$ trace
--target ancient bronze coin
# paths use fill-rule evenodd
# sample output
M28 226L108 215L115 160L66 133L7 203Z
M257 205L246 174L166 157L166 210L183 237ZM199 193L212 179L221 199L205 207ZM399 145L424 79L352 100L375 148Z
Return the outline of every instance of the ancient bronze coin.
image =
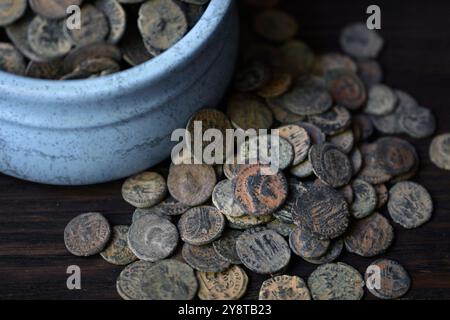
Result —
M291 253L289 246L282 236L272 230L257 227L252 229L246 230L243 234L239 236L236 242L236 249L242 263L250 270L259 274L271 274L282 270L289 264Z
M57 59L50 62L40 62L30 61L26 69L26 76L39 79L48 79L55 80L60 78L64 75L63 68L63 62L61 59Z
M237 254L236 247L236 241L238 237L243 233L237 230L228 230L224 232L221 238L213 242L213 247L216 252L220 257L229 262L233 264L241 264L241 260Z
M305 43L301 41L297 40L292 40L283 44L280 49L280 54L282 58L283 69L290 73L292 77L296 78L302 75L309 74L314 64L315 56L313 52L309 46Z
M372 257L385 252L391 246L394 236L394 232L393 228L387 219L379 213L375 213L353 224L345 238L345 246L348 251L364 257Z
M283 94L288 91L293 81L292 76L287 72L277 69L272 70L270 80L264 85L260 87L257 91L258 95L264 98L271 98L279 96Z
M271 77L271 69L265 64L259 61L254 61L238 70L235 76L234 85L235 89L242 92L250 92L258 90L264 86L270 81Z
M74 218L68 223L64 231L64 240L67 250L74 255L79 256L92 256L102 251L105 247L110 239L111 231L110 225L103 215L99 213L85 213Z
M363 165L363 157L361 152L359 148L354 148L351 154L350 155L350 159L352 163L353 169L353 174L356 175L361 169Z
M348 154L353 150L355 143L355 138L352 130L351 129L347 129L347 130L332 136L329 138L329 142L336 146L337 147L343 152L347 154ZM355 171L352 172L355 173Z
M103 43L95 43L90 45L85 46L72 50L64 59L64 64L63 68L67 73L72 71L78 67L87 60L95 59L100 58L108 58L120 63L121 57L121 53L119 49L115 46L111 44Z
M273 116L271 111L261 98L252 94L233 94L229 99L227 110L227 113L233 125L237 128L245 130L252 129L269 129L273 123Z
M432 112L428 109L423 107L418 106L410 108L407 112L401 113L399 124L403 131L413 138L419 138L417 139L425 138L431 136L435 132L436 128L436 119Z
M159 216L168 218L169 220L173 216L178 216L183 214L192 207L190 206L186 205L176 200L172 197L168 197L167 199L157 205L150 208L142 208L142 215L148 214L150 213L155 214ZM140 215L136 212L135 210L135 215Z
M83 0L29 0L29 3L34 12L43 17L51 19L60 19L65 17L68 15L67 8L74 5L76 6L80 6Z
M275 218L271 215L256 216L245 214L244 215L239 217L225 216L228 221L228 225L233 229L242 230L265 224L273 220Z
M19 75L24 75L26 66L24 58L20 52L11 44L7 43L0 42L0 70Z
M327 251L323 256L316 258L310 258L302 257L305 261L310 262L308 263L319 265L329 263L335 261L341 254L343 250L344 246L344 241L340 238L332 241Z
M97 77L104 76L120 71L120 66L115 60L108 58L103 57L99 58L88 59L80 63L70 74L78 74L82 75L86 78L93 78ZM66 79L71 78L66 75L62 77Z
M348 156L341 151L335 146L329 143L320 144L312 146L309 153L309 159L312 165L315 175L325 183L333 187L341 187L349 183L353 173L352 169L352 164Z
M387 188L385 184L379 184L374 186L375 190L377 194L377 209L379 209L385 205L388 201L389 197L389 193Z
M289 236L289 243L290 247L295 254L304 258L318 258L324 256L327 252L330 245L330 240L320 240L318 237L305 227L298 227L293 230Z
M28 26L28 41L31 48L38 56L47 60L51 60L62 57L68 53L72 47L72 41L65 31L63 21L59 20L50 20L37 15Z
M94 4L96 8L97 8L104 14L107 19L109 26L109 33L106 39L107 43L116 44L120 41L124 34L127 26L127 22L126 13L124 9L120 3L116 0L96 0Z
M283 42L291 39L295 36L298 31L298 25L296 21L292 16L285 12L280 10L273 9L269 10L262 11L255 16L253 22L253 28L256 33L262 37L270 41Z
M22 17L26 11L27 5L27 0L0 0L0 27L6 26L11 24Z
M407 173L411 169L413 168L416 162L416 152L414 147L408 142L404 140L397 138L390 137L388 138L382 138L376 141L376 152L380 161L380 165L385 172L391 175L395 176Z
M167 186L164 178L156 172L143 172L127 179L122 186L122 195L125 201L138 208L146 208L151 207L159 203L165 198L167 191Z
M228 179L232 180L237 174L239 172L240 166L238 163L238 161L237 157L233 156L234 157L230 157L223 166L223 172L227 179Z
M169 191L172 197L184 204L192 206L200 205L207 201L211 196L217 180L217 176L213 167L206 165L188 165L183 164L179 165L175 165L171 166L167 182Z
M370 137L371 137L374 132L374 127L370 117L364 114L357 114L359 115L355 115L352 119L352 128L354 132L355 136L355 140L358 141L366 140Z
M357 64L358 74L361 80L363 81L367 88L369 88L382 82L383 78L383 71L380 65L377 61L373 60L361 60L356 63Z
M270 109L271 110L276 121L280 122L282 124L288 124L295 123L301 121L302 121L306 118L303 116L297 115L285 109L279 105L274 104L274 101L269 99L265 99Z
M345 232L349 224L349 212L348 205L341 193L330 187L323 185L321 186L308 186L305 191L299 193L295 200L293 214L294 221L297 226L305 227L309 229L321 239L333 239L338 237Z
M392 176L385 171L381 165L380 159L380 154L376 152L377 147L375 143L371 144L363 144L359 147L362 154L364 165L357 177L369 183L374 184L378 184L387 182L391 180Z
M313 173L313 168L311 163L308 158L306 160L299 164L290 168L290 173L296 177L301 178L306 178L312 175Z
M263 282L259 294L259 300L311 300L310 292L306 284L302 278L295 276L281 275L269 279Z
M285 139L293 146L294 150L294 159L291 165L297 165L304 161L307 158L309 149L311 145L311 140L309 136L307 131L303 128L297 125L286 125L278 128L279 136Z
M310 123L306 122L300 122L296 124L303 128L307 131L313 145L314 144L321 144L325 142L326 140L326 136L321 130L321 129L314 125Z
M227 179L219 182L215 187L212 196L212 202L220 212L227 216L239 217L244 215L245 213L234 199L234 193L232 184L232 180Z
M450 170L450 134L441 134L443 135L436 136L433 140L430 146L429 152L429 156L432 162L439 168L445 170Z
M270 167L256 164L257 165L247 165L242 167L233 182L234 197L236 201L245 212L254 216L261 216L269 214L280 208L286 199L288 192L287 182L282 172L272 173Z
M185 243L182 249L182 255L187 264L188 264L193 268L198 271L205 272L222 272L226 270L230 267L230 262L229 262L218 255L211 244L200 246L195 246Z
M367 96L366 90L364 85L362 82L354 72L343 69L337 69L331 71L326 74L325 78L326 84L335 102L348 108L352 110L357 110L365 103Z
M398 134L402 133L402 130L399 125L399 121L401 114L400 110L397 106L397 109L392 113L387 115L381 116L371 116L370 118L372 121L374 127L380 132L386 134Z
M328 135L335 135L343 131L349 127L351 123L351 116L349 112L346 108L340 106L336 106L330 110L319 115L310 116L309 121L316 126L321 129L321 131Z
M296 228L295 224L291 223L287 223L283 221L278 219L273 219L275 220L270 221L266 226L268 229L276 231L276 232L284 237L289 237L290 233Z
M380 259L373 262L367 269L365 275L366 285L370 293L381 299L398 299L405 295L408 291L411 285L411 280L406 270L396 261L385 259Z
M167 220L167 219L151 215L145 215L133 222L128 233L128 245L132 251L139 259L153 262L167 258L174 252L177 246L179 237L177 227Z
M132 221L133 223L139 219L144 216L149 215L166 219L170 221L172 221L172 217L168 215L162 210L156 206L155 207L147 208L136 208L132 216Z
M154 264L152 262L142 261L141 260L133 263L124 268L117 279L116 286L117 291L121 298L125 300L148 300L148 298L143 290L142 283L144 272Z
M148 1L141 5L139 12L138 27L143 38L145 46L150 53L156 56L171 47L183 37L187 31L188 25L187 19L185 14L179 5L174 0L154 0L152 1Z
M388 210L391 217L395 222L408 229L417 228L430 220L433 212L433 203L430 195L424 187L414 182L408 181L400 182L396 184L390 189L389 193Z
M308 279L308 285L311 291L311 294L314 300L361 300L364 294L364 281L360 273L352 267L343 263L330 263L318 267L310 276Z
M377 31L368 29L367 25L363 23L355 23L349 25L343 29L341 34L340 41L341 46L344 52L352 56L359 58L376 58L383 47L385 41L378 35Z
M124 225L113 226L111 237L109 243L106 247L100 254L104 260L110 263L117 265L127 265L137 260L137 258L129 248L128 246L127 239L129 227Z
M377 208L377 204L378 200L376 191L374 187L370 184L365 181L360 179L357 179L352 182L352 187L354 195L354 200L350 207L350 211L352 216L358 219L364 218L371 214Z
M233 266L224 272L197 272L197 277L199 284L199 288L198 295L201 300L239 300L246 293L248 282L248 277L243 269L238 266Z
M346 201L349 205L349 206L353 203L354 199L355 198L353 189L351 185L352 184L349 184L345 186L338 189L338 190L343 196ZM320 181L319 179L318 181Z
M207 206L198 207L192 208L182 215L178 223L178 228L182 240L187 243L194 245L203 245L211 243L220 237L225 227L225 218L215 207Z
M391 114L395 109L397 102L397 96L392 89L385 85L381 84L378 84L371 87L369 91L368 97L368 101L364 111L369 114L380 116Z
M297 81L289 91L279 97L272 98L268 99L268 104L277 105L297 115L304 116L320 114L326 111L332 107L332 99L330 95L327 91L323 83L314 78L307 77L303 77L297 80Z
M334 70L343 69L351 71L356 73L358 69L356 64L353 59L348 56L338 53L332 52L334 53L329 53L321 55L316 60L314 68L314 72L319 75L324 75L328 72Z
M79 46L83 46L98 42L101 42L105 40L109 33L109 26L108 21L105 15L101 10L90 4L85 4L81 9L81 24L80 28L68 29L67 32L74 43Z

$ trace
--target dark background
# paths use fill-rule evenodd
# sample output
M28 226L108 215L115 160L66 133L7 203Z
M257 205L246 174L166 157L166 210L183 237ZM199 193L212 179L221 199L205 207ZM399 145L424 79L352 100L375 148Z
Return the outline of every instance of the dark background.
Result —
M0 175L0 299L119 299L114 286L122 267L112 266L99 257L79 258L72 256L64 249L63 230L68 221L78 214L90 211L98 211L104 213L112 224L130 224L133 209L122 200L120 195L121 181L97 186L70 188L39 185ZM366 20L366 7L371 4L379 4L382 11L382 35L387 43L380 59L385 71L385 82L392 87L401 89L414 95L421 104L433 110L438 120L438 133L450 132L450 1L384 1L288 0L283 2L283 7L296 16L300 24L299 38L307 42L318 52L339 50L338 41L340 29L349 22ZM421 228L407 231L396 225L396 241L385 257L398 260L409 272L413 280L412 288L405 298L410 299L450 299L450 172L439 170L429 162L428 149L431 139L410 140L417 147L421 160L421 171L415 179L429 190L434 200L435 208L433 219ZM82 291L69 291L66 287L66 267L76 264L82 269ZM294 256L287 273L306 278L316 267ZM344 253L339 260L353 265L362 273L372 260ZM250 274L250 284L246 298L256 298L261 282L269 277ZM373 299L369 293L366 298Z

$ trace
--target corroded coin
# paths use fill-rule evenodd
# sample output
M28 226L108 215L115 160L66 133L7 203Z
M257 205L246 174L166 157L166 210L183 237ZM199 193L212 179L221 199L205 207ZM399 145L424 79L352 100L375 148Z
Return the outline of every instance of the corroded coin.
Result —
M188 25L187 19L185 14L179 5L174 0L154 0L152 1L148 1L141 5L139 12L138 27L143 38L145 46L150 53L156 56L171 47L183 37L187 31Z
M228 230L224 232L221 238L213 242L213 247L216 252L220 257L229 262L233 264L241 264L241 260L237 254L236 247L236 241L238 237L243 233L237 230Z
M292 231L289 237L289 243L290 247L295 254L304 258L318 258L324 256L327 252L330 245L330 240L321 240L315 235L305 227L298 227Z
M408 229L417 228L430 220L433 212L433 203L430 195L424 187L414 182L408 181L403 182L399 182L390 189L389 193L388 210L391 217L395 222Z
M352 184L352 187L354 195L354 201L350 207L350 211L353 217L360 219L366 217L372 213L376 210L378 200L376 191L374 187L370 184L365 181L360 179L355 179Z
M382 167L379 158L380 154L376 152L377 144L362 144L360 147L361 154L362 152L364 166L363 167L358 175L359 178L369 183L374 184L378 184L387 182L392 179L392 175L388 174Z
M305 117L303 116L297 115L283 108L279 105L274 104L274 101L269 99L265 99L276 120L282 124L288 124L295 123L299 121L303 121Z
M81 9L81 24L80 28L67 29L67 32L74 43L79 46L83 46L98 42L101 42L105 40L109 33L109 26L107 18L103 12L92 5L86 4Z
M423 107L418 106L410 108L405 112L402 113L399 120L399 124L403 131L413 138L419 138L417 139L425 138L431 136L435 132L436 128L436 121L435 117L432 112L428 109Z
M146 208L151 207L159 203L165 198L167 191L167 186L164 178L156 172L143 172L127 179L122 186L122 195L125 201L138 208Z
M321 55L316 60L314 68L314 72L319 75L324 75L328 72L333 70L342 69L348 70L356 73L358 69L356 64L353 59L348 56L338 53L332 52L334 53L329 53Z
M241 230L247 229L253 227L262 225L271 221L274 219L272 215L255 216L251 215L245 214L244 215L239 217L225 216L228 221L230 228Z
M218 210L225 215L229 216L238 217L243 216L245 213L234 199L234 193L232 184L232 180L227 179L219 182L215 187L212 196L212 201Z
M103 215L99 213L85 213L74 218L68 223L64 231L64 240L67 250L74 255L79 256L89 256L94 255L102 251L105 247L110 239L111 231L110 225Z
M450 134L443 134L434 138L430 146L429 152L429 156L432 162L438 167L445 170L450 170Z
M258 90L264 86L270 81L271 77L271 69L265 64L259 61L253 61L251 64L247 64L236 72L234 83L234 87L239 91L244 92L250 92Z
M306 227L322 239L330 239L337 238L345 232L349 224L349 212L348 205L346 201L339 191L324 185L319 186L308 186L306 190L302 192L299 191L299 195L295 199L293 214L294 221L297 226Z
M199 288L198 295L201 300L238 300L245 294L248 283L248 277L243 269L238 266L233 266L224 272L197 272L197 277L199 284Z
M120 274L117 280L116 284L116 288L119 295L125 300L148 300L148 296L146 294L143 289L142 283L144 272L154 264L152 262L142 261L141 260L133 263L124 268Z
M290 233L296 228L295 224L291 223L287 223L283 221L278 219L274 219L266 225L267 228L275 231L284 237L289 237Z
M280 275L282 276L277 276L264 281L260 289L259 296L259 300L311 300L311 296L308 288L306 284L302 278L296 276Z
M198 207L192 208L182 215L178 223L178 228L182 240L187 243L194 245L204 245L212 242L220 237L225 227L225 218L215 207L207 206Z
M171 216L164 214L166 213L156 206L155 207L147 208L136 208L134 212L133 211L132 221L133 223L142 217L148 215L155 216L166 219L170 221L173 220Z
M377 209L381 208L382 207L388 202L389 196L388 190L385 184L379 184L374 186L377 194Z
M353 169L353 174L356 175L361 169L363 165L363 161L362 154L359 148L354 148L351 154L350 155L350 159L352 163Z
M397 96L392 89L385 85L381 84L378 84L371 87L369 91L368 97L368 101L364 110L366 113L378 116L388 115L394 111L397 103Z
M330 110L319 115L310 116L309 121L316 126L321 129L321 131L328 135L335 135L343 131L350 126L351 122L351 116L349 112L346 108L340 106L336 106Z
M64 23L60 20L50 20L37 15L29 25L28 32L28 41L31 48L37 55L47 60L55 59L65 55L72 49L72 41L64 30Z
M70 73L60 78L66 80L77 79L77 75L86 78L93 78L108 75L120 71L120 65L115 61L113 59L101 57L101 58L88 59L82 62Z
M283 44L280 49L280 54L282 58L283 69L290 73L295 78L302 75L309 74L314 64L315 56L313 52L309 46L305 43L301 41L297 40L292 40Z
M213 167L206 165L186 165L183 164L179 165L175 165L171 166L167 181L168 189L172 197L184 204L192 206L200 205L207 201L211 196L217 180L217 176Z
M362 81L363 81L367 88L369 88L382 82L383 78L383 71L380 65L377 61L373 60L361 60L357 62L358 74Z
M307 131L313 145L314 144L320 144L325 142L326 138L325 134L321 131L321 129L314 125L310 123L306 122L300 122L296 124L300 126L303 128Z
M115 44L119 42L123 36L125 32L127 24L126 13L124 9L120 3L116 0L95 0L95 7L99 9L104 14L107 19L109 26L109 33L106 39L107 43Z
M347 130L332 136L329 138L329 142L336 146L337 147L343 152L347 154L348 154L353 150L355 143L355 138L352 130L351 129L347 129Z
M375 296L381 299L396 299L400 298L407 293L411 285L411 280L406 270L396 261L385 259L380 259L373 262L367 269L365 275L366 285L369 291Z
M273 123L273 116L271 111L261 98L252 94L233 94L228 101L227 113L233 125L244 130L253 129L269 129Z
M258 95L264 98L271 98L279 96L283 94L288 91L293 81L292 76L287 72L282 71L278 69L274 69L271 73L271 77L269 81L264 85L259 88L257 92Z
M127 265L138 259L129 248L127 242L127 238L129 227L124 225L113 226L111 237L109 243L106 247L100 254L107 262L117 265Z
M332 241L329 247L327 252L322 256L317 258L307 258L303 257L304 260L312 264L320 265L323 264L329 263L335 261L341 254L343 250L344 246L344 241L340 238Z
M352 169L352 164L348 156L341 151L335 146L329 143L320 144L312 146L309 153L309 159L312 165L315 175L325 183L333 187L341 187L349 183L353 173Z
M298 31L298 25L296 21L292 16L285 12L280 10L273 9L269 10L262 11L255 16L253 22L253 28L256 33L262 37L270 41L283 42L293 38Z
M376 147L375 152L377 153L380 163L381 168L387 173L395 176L407 173L407 172L413 168L416 162L416 152L414 147L408 142L398 138L391 137L387 138L382 138L376 141Z
M27 7L27 0L0 0L0 27L6 26L13 23L24 15Z
M313 173L313 168L311 163L308 158L306 160L299 164L290 168L290 173L296 177L301 178L306 178L312 175Z
M178 216L183 214L192 207L187 205L186 205L178 201L172 197L168 197L167 199L152 208L154 211L167 216Z
M234 156L229 158L230 160L227 159L226 163L223 166L223 172L226 178L232 180L237 174L240 168L240 165L238 164L237 157Z
M307 131L303 128L297 125L286 125L278 128L279 136L285 139L293 146L295 155L293 160L292 165L297 165L304 161L307 158L309 149L311 145L311 140L309 136Z
M355 23L348 26L343 29L341 34L340 41L343 51L352 56L359 58L376 58L384 45L384 41L378 34L375 30L371 30L363 23Z
M77 48L73 50L65 57L63 61L64 65L63 68L66 72L70 72L74 70L87 60L95 59L100 58L109 58L119 63L122 58L121 53L119 49L115 46L111 44L103 43L95 43L93 44Z
M364 281L360 273L352 267L343 263L331 263L320 266L312 273L308 279L308 285L311 291L312 296L314 300L361 300L364 294Z
M233 181L234 197L236 201L245 212L251 215L258 216L266 215L272 213L280 207L286 199L288 192L287 182L282 172L272 173L270 167L257 164L255 165L246 165L241 168L237 176Z
M139 259L152 262L164 259L171 255L175 251L179 237L177 228L169 221L167 219L151 215L146 215L133 222L128 233L128 245L133 252Z
M68 15L67 10L68 7L73 5L80 6L83 0L29 0L29 3L34 12L43 17L51 19L60 19L65 17Z
M335 102L348 108L352 110L357 110L365 103L367 96L366 90L364 85L362 82L354 72L343 69L337 69L329 72L325 75L325 81L328 89Z
M63 76L63 62L61 59L57 59L50 62L40 62L30 61L26 69L26 75L29 77L41 79L54 79L52 80L58 79Z
M357 114L359 115L355 115L352 119L352 128L354 132L355 136L356 141L366 140L370 137L371 137L374 132L374 127L370 117L364 114Z
M222 272L228 269L231 263L220 257L216 252L211 244L200 246L195 246L185 243L182 249L182 255L185 261L193 268L198 271L207 272Z
M349 206L353 203L355 195L354 197L354 194L353 187L349 184L345 186L338 189L338 190L343 196L346 201L349 205Z
M0 42L0 70L19 75L24 75L26 66L24 58L20 52L11 44L7 43Z
M375 213L365 218L354 223L345 238L345 246L348 251L364 257L372 257L385 252L391 246L394 236L394 231L388 220L383 216L378 213Z
M239 236L236 242L236 247L237 253L244 265L252 271L261 274L271 274L280 271L286 267L290 261L291 253L289 246L282 236L272 230L257 227L252 229L246 230L243 234Z

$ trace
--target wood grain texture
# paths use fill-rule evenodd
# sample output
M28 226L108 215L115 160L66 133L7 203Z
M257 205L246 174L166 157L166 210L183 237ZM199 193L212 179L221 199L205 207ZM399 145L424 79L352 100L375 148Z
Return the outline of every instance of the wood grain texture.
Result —
M0 176L0 299L119 299L115 289L115 281L122 268L108 264L99 257L81 258L72 256L64 249L63 230L69 220L80 213L91 211L103 212L112 224L130 224L133 209L120 198L121 181L102 185L74 188L45 186L21 181L5 176ZM425 106L433 110L439 122L439 133L450 132L450 21L448 17L450 1L406 1L377 1L382 10L382 34L386 41L386 46L380 59L386 73L385 82L390 86L410 92ZM405 298L410 299L450 299L450 173L438 169L429 162L428 149L431 139L415 140L408 139L417 147L421 160L421 171L415 179L429 190L434 200L435 210L431 221L419 229L407 230L395 225L396 238L393 247L383 257L398 260L408 271L412 278L412 288ZM339 30L348 22L365 20L365 10L372 1L360 0L343 1L323 0L309 1L285 0L282 5L297 17L301 27L299 35L318 52L337 51ZM70 265L79 265L82 271L82 291L70 291L66 289L66 268ZM316 267L294 256L286 274L298 275L306 279ZM361 272L374 260L359 257L345 252L339 260L354 266ZM256 299L261 282L269 277L249 273L250 284L246 298ZM374 299L367 292L365 298Z

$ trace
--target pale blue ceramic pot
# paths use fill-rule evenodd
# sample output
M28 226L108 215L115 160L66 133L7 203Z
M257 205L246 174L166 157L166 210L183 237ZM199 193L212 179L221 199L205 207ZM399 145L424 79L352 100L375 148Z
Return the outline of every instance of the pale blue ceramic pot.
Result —
M190 116L202 107L216 106L224 94L231 78L237 54L238 40L238 20L234 0L211 0L208 9L194 28L181 40L165 53L144 64L113 75L97 79L60 82L30 79L0 72L0 171L8 175L36 182L60 185L81 185L99 183L123 178L144 170L167 158L170 154L172 145L170 137L173 130L184 127Z

